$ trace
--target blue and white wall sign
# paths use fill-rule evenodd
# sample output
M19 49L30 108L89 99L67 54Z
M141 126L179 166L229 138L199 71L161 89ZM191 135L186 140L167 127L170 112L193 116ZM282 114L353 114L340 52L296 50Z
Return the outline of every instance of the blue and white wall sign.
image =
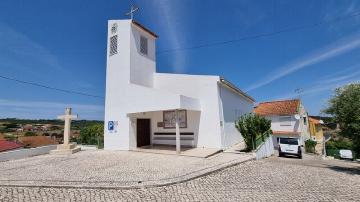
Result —
M108 130L110 133L115 132L117 132L117 128L118 122L116 121L108 121Z

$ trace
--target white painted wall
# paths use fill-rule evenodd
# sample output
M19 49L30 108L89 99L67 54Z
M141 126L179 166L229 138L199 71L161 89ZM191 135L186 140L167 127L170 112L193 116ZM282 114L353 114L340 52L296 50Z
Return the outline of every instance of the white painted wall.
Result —
M269 157L274 154L273 139L273 137L269 136L265 141L256 151L256 160L258 160Z
M251 113L254 107L254 103L246 98L235 93L231 90L223 85L219 84L220 100L220 104L222 107L222 111L223 115L221 116L223 121L223 127L222 144L223 148L227 148L233 144L243 142L243 138L240 133L235 127L235 121L242 115Z
M108 23L108 45L106 81L105 116L104 139L105 149L119 150L129 150L134 144L134 139L137 137L130 136L134 122L129 120L128 114L131 113L164 110L178 109L182 107L186 107L193 110L200 110L200 104L196 99L182 96L172 92L152 88L155 68L155 41L148 37L148 56L141 55L138 49L138 41L137 37L140 37L139 31L145 36L149 35L145 31L139 30L132 25L131 20L110 20ZM110 36L118 35L118 53L109 57L110 43ZM116 121L118 124L117 130L112 132L107 130L107 125L108 121ZM111 27L115 22L118 26L117 33L111 33Z
M198 99L200 103L201 107L201 113L200 120L199 133L197 137L197 147L221 148L221 130L220 123L219 94L217 85L220 79L219 76L209 76L191 75L177 74L155 73L155 79L154 88L160 89Z
M155 50L156 52L155 45L155 39L147 33L141 30L134 25L133 25L131 30L130 39L130 54L131 58L130 63L131 63L130 76L130 82L135 84L142 85L149 87L153 87L153 75L155 72L156 65ZM148 53L149 54L145 55L140 52L140 36L147 38L148 42Z
M290 124L292 125L282 125L282 123L280 120L280 116L276 115L271 115L273 116L266 116L267 119L271 120L271 129L274 131L283 131L296 132L300 132L300 127L299 122L300 124L299 120L296 120L293 114L292 116L291 114L290 119Z

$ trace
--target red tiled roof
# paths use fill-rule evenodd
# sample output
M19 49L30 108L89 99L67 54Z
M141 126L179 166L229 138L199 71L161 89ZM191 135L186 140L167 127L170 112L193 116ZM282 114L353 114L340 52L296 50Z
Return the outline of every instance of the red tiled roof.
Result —
M298 109L300 102L300 100L296 99L292 100L286 100L278 101L264 102L260 103L257 107L255 107L254 111L256 114L264 116L269 115L291 115L296 114L298 113Z
M148 29L144 26L137 22L133 20L132 19L132 24L133 24L146 32L155 38L158 38L158 36L153 32Z
M4 140L0 140L0 152L11 150L17 149L23 147L23 145L13 142Z
M23 136L25 137L20 137L18 138L20 142L27 146L28 147L32 147L30 148L44 146L49 145L58 144L57 142L53 140L48 137L44 136Z
M300 134L299 132L285 131L272 131L273 133L273 135L282 136L289 136L293 137L295 136L299 136Z
M315 124L321 124L320 121L320 120L315 119L311 117L308 117L309 121Z

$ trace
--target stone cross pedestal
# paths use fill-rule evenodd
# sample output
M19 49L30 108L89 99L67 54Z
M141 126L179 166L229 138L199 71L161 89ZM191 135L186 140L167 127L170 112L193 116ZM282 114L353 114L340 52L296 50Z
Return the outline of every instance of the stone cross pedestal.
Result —
M71 120L76 119L79 117L76 115L72 115L71 112L71 108L66 108L65 113L65 115L59 116L57 118L65 121L64 130L64 139L63 144L57 146L57 149L55 150L50 151L50 154L72 154L77 152L81 150L81 148L77 147L76 148L76 144L70 144L69 142L71 130Z

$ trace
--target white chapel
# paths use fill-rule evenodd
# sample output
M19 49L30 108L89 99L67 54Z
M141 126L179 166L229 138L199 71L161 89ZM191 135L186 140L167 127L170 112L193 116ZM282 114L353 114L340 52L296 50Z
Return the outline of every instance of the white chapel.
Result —
M105 124L104 131L104 150L130 150L151 145L171 145L179 151L181 147L194 147L224 149L237 143L241 143L244 139L234 126L234 121L243 114L252 112L254 104L254 99L220 76L191 75L160 73L156 73L156 43L157 35L134 20L108 20L107 70L106 75Z

